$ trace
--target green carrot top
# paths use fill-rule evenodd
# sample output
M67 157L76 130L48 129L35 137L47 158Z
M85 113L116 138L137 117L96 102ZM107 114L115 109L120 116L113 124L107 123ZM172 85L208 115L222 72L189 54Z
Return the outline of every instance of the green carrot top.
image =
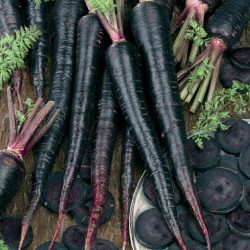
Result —
M203 147L203 139L209 139L209 136L218 129L223 130L229 129L227 128L229 127L223 124L224 120L229 118L231 114L228 108L230 104L233 110L232 112L239 115L246 113L248 104L250 103L250 86L246 84L239 81L234 81L232 87L228 89L222 89L216 92L213 98L209 101L205 102L203 106L200 114L196 123L192 129L191 135L197 145L201 148Z
M9 248L2 239L1 241L0 239L0 250L9 250Z
M31 26L29 27L24 27L16 30L14 35L6 35L0 39L0 89L2 89L3 83L8 80L11 76L14 70L18 68L23 68L25 64L24 58L26 57L29 51L33 44L37 41L41 34L40 30L35 26Z

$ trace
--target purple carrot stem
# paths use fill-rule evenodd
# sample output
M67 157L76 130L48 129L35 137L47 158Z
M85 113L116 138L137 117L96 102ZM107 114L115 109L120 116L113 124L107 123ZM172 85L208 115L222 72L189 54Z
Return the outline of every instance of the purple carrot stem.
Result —
M7 98L8 104L9 122L9 140L8 145L12 145L16 138L17 134L17 127L15 113L14 106L12 98L11 89L11 87L8 87L7 90Z
M36 114L40 107L43 102L43 99L42 98L38 98L32 110L28 116L28 118L23 127L20 133L20 134L24 132L27 128L29 128L30 125Z
M46 134L50 127L53 125L54 121L58 118L60 111L58 110L56 110L52 116L49 120L49 121L45 123L45 124L38 132L30 141L26 147L25 150L27 152L29 152L32 147L41 139L44 134Z
M26 154L26 152L24 152L24 149L27 143L31 138L34 134L40 125L42 121L50 111L54 104L54 102L50 101L45 105L46 106L42 109L41 109L34 119L32 121L30 124L30 127L24 131L21 132L17 137L14 143L10 146L10 150L17 151L18 154L22 155L22 156Z
M19 106L19 110L22 112L24 112L24 110L21 94L23 82L23 75L22 70L18 69L14 71L13 76L14 87L17 95Z
M203 2L199 0L187 0L185 6L185 7L180 16L177 18L176 23L173 27L171 31L172 31L171 33L177 32L176 31L186 19L190 12L193 11L195 12L196 19L199 14L199 13L203 12L206 13L209 9L209 8L208 4Z
M186 7L182 12L180 16L177 18L176 23L171 29L171 34L174 34L184 21L186 18L188 13L188 9Z
M117 42L122 40L125 39L124 36L117 31L111 27L106 18L100 13L98 13L98 16L104 28L109 35L112 41L113 42Z

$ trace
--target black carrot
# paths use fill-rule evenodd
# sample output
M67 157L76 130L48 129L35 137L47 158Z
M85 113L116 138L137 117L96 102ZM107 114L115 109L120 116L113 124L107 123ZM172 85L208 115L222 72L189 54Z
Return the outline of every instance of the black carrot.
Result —
M124 13L123 24L124 34L126 38L130 41L134 39L133 38L131 28L131 24L130 20L131 12L133 8L137 3L139 1L135 0L125 0L124 7Z
M141 72L140 71L138 53L135 46L125 41L121 41L113 44L108 50L106 54L106 58L114 83L116 94L118 100L124 116L127 122L131 128L135 138L136 143L141 155L144 160L146 169L149 174L156 189L157 198L163 215L171 230L182 248L182 249L186 249L185 245L183 242L176 217L175 206L173 197L172 182L170 178L170 171L166 165L162 150L152 121L147 110L148 110L145 99L143 88Z
M60 116L54 124L51 129L38 145L36 152L35 165L33 175L33 188L30 201L26 209L22 224L23 224L19 248L20 250L28 228L32 220L33 215L39 203L44 187L49 170L53 165L62 141L70 109L70 103L72 94L75 56L76 34L77 22L82 15L86 13L86 7L82 0L61 0L55 2L55 12L53 17L54 39L53 43L52 74L52 81L50 89L49 98L50 100L54 101L56 107L61 110Z
M48 30L47 15L48 11L47 4L43 0L38 8L33 0L26 0L26 15L27 15L26 19L27 24L38 27L42 34L39 39L33 47L31 53L30 59L31 75L31 81L35 89L36 94L38 98L44 98L44 93L46 81L45 76L45 71L48 61L48 47L49 43Z
M38 99L33 109L29 115L27 120L22 127L20 132L17 131L18 123L15 112L14 103L12 97L11 89L12 88L8 87L7 92L8 103L9 119L9 140L7 149L0 151L0 212L3 212L6 207L10 202L15 195L19 188L25 175L25 167L23 161L23 157L25 157L30 150L37 142L48 130L58 115L58 112L54 112L54 113L45 124L41 125L44 120L48 116L54 105L54 102L50 101L39 111L40 106L42 102L42 99Z
M125 40L123 35L121 14L123 9L123 4L117 0L117 7L115 7L113 1L110 0L108 5L100 5L100 2L95 0L88 0L87 3L92 5L93 8L99 10L99 16L113 43L106 52L106 60L112 79L118 102L126 121L131 128L135 141L143 159L144 159L146 168L156 188L156 193L164 219L168 225L182 249L187 249L183 241L178 223L176 217L176 211L173 196L172 183L170 177L170 171L166 165L157 135L151 118L148 112L143 89L141 69L139 63L138 52L135 46ZM85 250L91 250L91 240L87 235L85 243Z
M170 30L170 22L167 14L159 3L149 1L138 4L133 10L131 24L136 43L141 51L146 70L146 79L149 86L150 95L154 106L154 110L157 114L163 135L164 145L167 150L166 157L176 174L179 185L195 216L201 228L206 240L208 249L211 249L207 228L203 217L192 177L190 164L186 150L186 134L184 118L182 112L181 102L179 93L171 47L172 47L170 34L165 31L162 27L168 27Z
M154 1L159 3L163 5L163 9L164 7L165 9L166 10L168 14L170 19L172 18L174 7L174 2L176 1L172 0L154 0Z
M86 146L92 123L91 123L94 112L94 108L97 85L101 71L101 67L104 61L104 50L105 34L98 17L94 14L90 13L79 20L77 30L76 70L76 78L73 96L69 134L69 144L65 161L65 174L61 193L59 209L59 215L55 232L50 247L52 247L54 241L61 227L65 207L72 185L74 182L82 162L82 155Z
M125 250L129 240L129 219L130 207L132 199L132 191L134 180L135 161L136 155L136 147L132 139L131 133L129 128L126 126L124 137L122 152L121 170L120 191L121 195L120 200L121 198L122 218L122 249Z
M102 80L101 95L98 108L99 113L98 118L98 122L96 132L95 146L92 164L91 169L91 180L93 191L93 206L91 210L90 217L88 222L88 226L86 234L85 249L90 249L89 247L92 243L94 239L95 233L100 223L100 219L103 212L104 206L107 199L109 183L109 178L111 169L112 157L114 149L116 136L117 126L117 102L116 104L113 88L113 84L109 73L107 68L105 68L103 78Z

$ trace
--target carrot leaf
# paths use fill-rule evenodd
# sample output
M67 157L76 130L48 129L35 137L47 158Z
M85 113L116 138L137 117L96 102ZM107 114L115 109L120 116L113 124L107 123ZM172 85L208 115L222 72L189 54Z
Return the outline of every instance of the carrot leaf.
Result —
M107 0L103 1L97 0L88 0L88 4L92 6L93 11L97 11L101 13L105 16L107 17L108 16L115 10L116 6L117 5L115 5L113 0Z
M208 34L207 33L202 26L199 25L194 19L190 19L189 22L190 28L187 32L186 37L187 40L192 41L193 41L195 45L199 46L203 46L203 45L207 46L209 42L209 38L207 38Z
M25 27L15 31L15 35L7 35L0 39L0 89L2 89L3 83L9 79L16 68L23 68L25 64L24 58L25 58L33 44L37 41L41 34L40 30L35 26L31 26L29 27Z
M250 102L250 85L246 84L239 81L233 81L232 87L228 89L222 89L217 91L214 96L211 100L204 103L200 114L194 127L192 128L191 135L198 147L203 148L203 143L204 139L209 139L209 136L218 129L223 131L229 128L223 124L224 120L229 118L232 113L239 115L247 112L247 107ZM228 108L229 104L232 107L233 111L229 112Z
M27 120L28 116L32 110L34 106L34 101L30 98L26 98L23 103L24 103L26 107L26 111L24 112L19 111L21 110L17 110L15 111L16 115L16 118L18 122L18 126L17 131L19 132L21 129L26 120Z
M97 13L104 28L106 30L110 37L113 42L118 41L124 39L123 30L123 22L124 4L124 0L107 0L103 1L97 0L85 0L85 2L89 10L89 11L93 12L93 11Z
M9 248L2 239L1 241L0 239L0 250L9 250Z
M25 106L26 104L26 113L27 115L31 112L33 108L35 103L34 102L31 98L26 98L24 101Z

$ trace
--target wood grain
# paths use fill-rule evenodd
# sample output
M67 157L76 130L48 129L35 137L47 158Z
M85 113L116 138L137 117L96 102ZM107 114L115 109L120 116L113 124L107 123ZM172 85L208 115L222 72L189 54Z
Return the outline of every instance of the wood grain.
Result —
M113 194L116 201L115 210L115 214L111 220L104 225L102 225L98 231L98 236L112 241L119 246L121 242L120 231L120 217L121 213L119 201L119 196L120 164L122 139L120 134L117 139L116 145L113 157L112 172L110 182L110 190ZM52 233L54 229L57 216L49 211L41 205L35 214L32 225L34 237L32 245L27 249L31 250L35 249L41 243L50 240ZM18 193L9 207L6 214L11 215L22 216L25 210L30 195L31 183L31 177L33 166L34 168L32 153L30 153L25 160L26 171L26 176L22 186ZM7 143L7 136L8 132L7 119L4 119L7 113L6 100L6 89L3 89L0 98L0 121L4 121L0 133L0 143L1 149L4 149ZM60 153L52 170L63 169L64 154L65 148L65 144L63 144ZM188 112L186 107L184 106L186 126L189 130L193 125L197 116L193 115ZM239 47L250 45L250 26L249 26L238 45ZM25 87L24 96L34 97L34 93L27 74L25 80ZM68 214L64 219L62 229L58 239L60 241L62 233L68 226L75 223L71 217ZM143 172L141 166L137 166L136 177L136 183ZM250 117L250 108L249 111L244 117Z

